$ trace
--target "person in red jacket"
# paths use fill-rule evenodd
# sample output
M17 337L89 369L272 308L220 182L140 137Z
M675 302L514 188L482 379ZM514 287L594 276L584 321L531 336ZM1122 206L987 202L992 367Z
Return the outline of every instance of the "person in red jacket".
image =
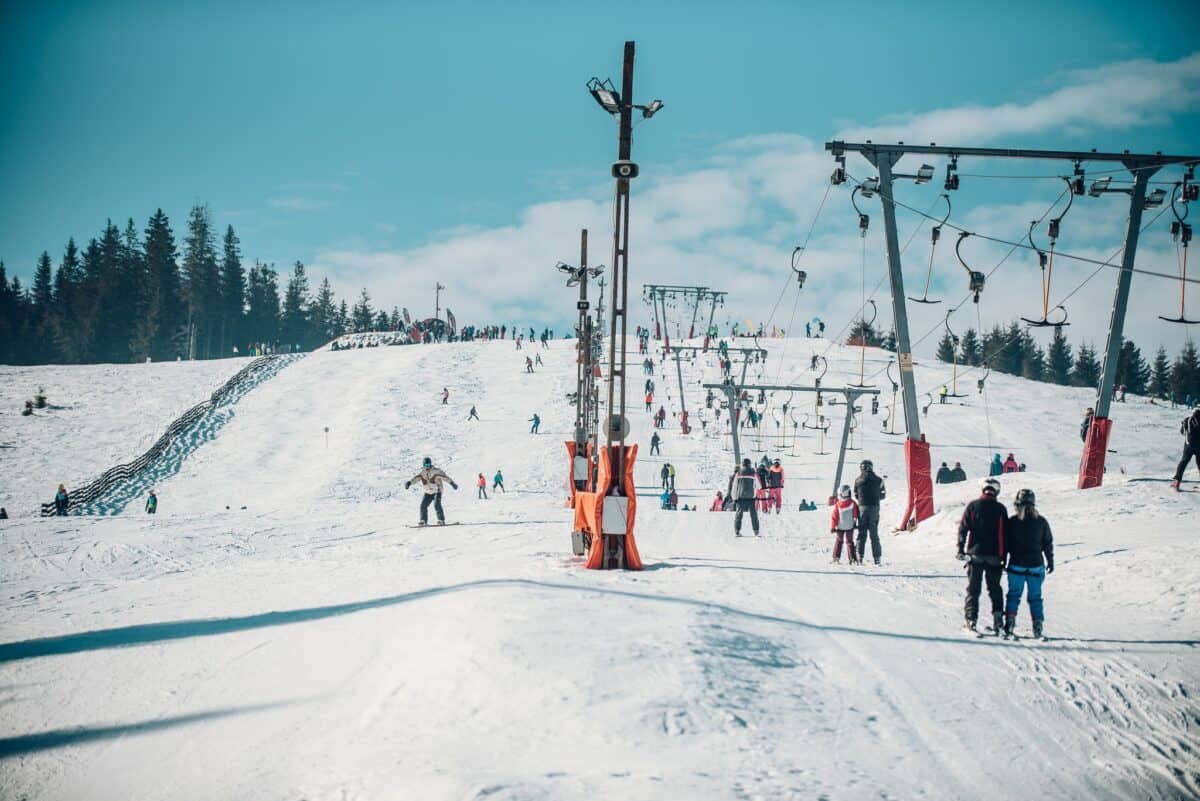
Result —
M770 511L771 506L773 506L777 514L781 513L782 505L782 489L784 485L784 470L779 459L775 459L773 463L767 472L768 501L766 511Z
M1010 453L1003 464L1003 473L1015 473L1020 471L1020 465L1015 459L1014 454Z
M850 564L857 564L858 560L854 540L854 533L858 525L859 515L859 507L852 497L849 485L843 485L839 491L839 498L832 508L830 532L835 534L835 541L833 551L833 563L839 565L844 541Z

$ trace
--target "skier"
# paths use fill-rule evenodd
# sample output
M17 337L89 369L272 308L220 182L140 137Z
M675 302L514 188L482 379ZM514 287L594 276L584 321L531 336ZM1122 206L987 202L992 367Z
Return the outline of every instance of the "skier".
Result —
M660 476L664 490L669 489L669 485L670 467L669 463L664 463L660 471Z
M536 353L538 354L535 354L535 364L539 366L543 366L543 362L541 358L540 353Z
M479 419L477 413L476 408L473 404L470 409L469 414L467 420L473 419L478 421Z
M843 485L838 492L839 498L832 508L830 532L835 534L835 541L833 549L833 564L840 564L841 555L844 541L850 564L857 564L862 561L856 554L854 539L854 529L859 526L860 510L858 505L851 497L851 489L849 485Z
M965 471L962 467L960 462L956 462L954 467L950 472L950 483L966 482L967 478Z
M1192 415L1187 418L1181 423L1180 432L1185 439L1183 454L1175 472L1172 485L1175 490L1179 490L1186 469L1190 459L1194 458L1198 469L1200 469L1200 404L1193 411Z
M964 605L965 624L968 631L978 633L976 627L981 586L986 581L993 619L992 633L997 636L1003 628L1003 597L1000 582L1004 549L1004 530L1008 511L997 499L1000 489L1000 481L990 476L980 481L981 496L967 505L960 520L957 541L957 559L966 562L968 582Z
M661 439L656 430L652 435L650 442L650 455L654 455L656 454L661 455L660 445Z
M666 414L665 407L660 405L660 407L655 417L655 424L657 428L665 428L665 420Z
M1037 512L1035 493L1030 489L1021 489L1017 494L1014 503L1016 514L1009 518L1004 544L1007 558L1008 592L1005 610L1005 637L1012 637L1022 593L1028 586L1028 601L1032 622L1033 637L1043 638L1044 611L1041 589L1045 576L1054 571L1053 538L1049 523Z
M678 510L678 495L673 487L669 493L669 508L672 510Z
M744 458L741 467L731 475L727 492L727 497L732 498L735 505L735 516L734 520L735 536L742 536L740 532L744 512L749 511L752 526L755 536L760 536L758 515L755 505L756 481L758 477L750 459Z
M652 412L652 408L653 396L652 392L647 391L645 398L646 412Z
M444 388L442 395L442 405L448 405L448 399L449 395L448 388Z
M953 483L950 470L946 462L943 462L937 472L935 480L935 483L940 484L944 484Z
M437 516L439 525L445 525L445 518L442 503L443 482L448 482L453 489L457 490L458 486L449 475L439 468L434 467L431 457L424 457L422 468L415 476L405 482L405 490L409 489L412 483L419 481L422 485L423 495L419 510L420 516L419 525L423 526L427 525L428 507L433 503Z
M145 505L145 512L148 514L156 514L157 506L157 497L155 492L151 489Z
M942 385L938 391L939 399L939 404L944 405L949 391L947 385Z
M525 360L526 366L526 373L534 373L533 365L533 361L530 357L526 356Z
M1015 473L1020 471L1020 465L1015 459L1014 454L1010 453L1005 461L1004 461L1002 469L1004 474L1011 473Z
M670 490L664 487L664 489L660 496L662 510L670 510L670 499L671 495Z
M506 492L504 481L501 470L498 469L493 477L493 483L492 487L493 493L498 487L502 492Z
M478 490L477 495L477 499L487 499L487 493L486 491L487 483L483 473L479 473L477 479L477 486Z
M63 484L60 484L56 493L54 500L55 512L57 516L65 516L69 507L69 495Z
M777 514L781 514L782 502L782 489L784 485L784 471L781 465L780 459L775 459L772 465L768 469L767 473L768 499L768 510L773 505Z
M710 511L722 511L724 506L724 500L723 493L717 489L715 497L710 507Z
M532 417L528 421L532 423L530 431L531 434L535 434L539 433L540 419L538 414L534 413Z
M989 476L995 476L1002 475L1004 470L1002 461L999 453L995 453L989 467Z
M8 514L5 508L0 507L0 520L10 519L9 518Z
M667 463L668 473L668 477L670 484L670 489L674 492L675 488L676 470L675 466L671 463Z
M1088 407L1085 412L1085 415L1080 425L1080 431L1081 441L1086 442L1088 431L1094 415L1094 408Z
M872 554L875 565L879 565L881 561L881 547L878 530L880 506L881 501L886 497L886 487L882 479L873 472L873 461L864 459L860 465L860 474L854 483L854 497L861 506L858 538L857 540L858 556L860 564L865 553L866 540L870 538Z

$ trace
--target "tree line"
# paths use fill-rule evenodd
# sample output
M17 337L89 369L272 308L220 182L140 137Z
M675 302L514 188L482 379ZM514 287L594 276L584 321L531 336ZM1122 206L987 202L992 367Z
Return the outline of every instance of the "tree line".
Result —
M987 364L994 371L1066 386L1098 387L1102 358L1093 344L1082 342L1073 350L1061 326L1055 327L1048 347L1043 348L1026 327L1015 319L1006 326L994 325L990 331L981 333L970 327L957 340L949 331L945 332L937 347L936 356L939 360L977 367ZM1165 347L1160 346L1152 359L1147 361L1140 349L1132 340L1125 340L1119 353L1115 386L1124 386L1127 392L1182 403L1200 401L1200 356L1194 343L1189 340L1173 360L1168 357ZM896 351L894 330L883 334L861 319L851 329L846 344L858 346L865 340L867 345Z
M216 358L245 352L251 344L270 343L286 350L314 348L346 332L399 328L401 313L373 309L366 288L353 306L336 300L327 278L313 295L304 264L295 261L282 291L276 266L255 260L248 270L243 264L240 240L230 224L219 243L206 205L192 207L180 251L169 218L158 208L141 232L130 218L122 231L110 219L101 233L80 250L72 236L56 267L47 251L37 261L32 286L27 289L16 276L10 280L0 260L0 362L15 364L124 362Z

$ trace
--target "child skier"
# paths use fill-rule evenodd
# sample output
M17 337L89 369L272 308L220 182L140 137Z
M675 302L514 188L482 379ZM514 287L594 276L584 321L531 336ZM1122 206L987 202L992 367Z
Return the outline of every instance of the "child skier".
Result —
M492 487L493 493L498 487L501 491L506 493L506 490L504 486L504 482L501 470L498 469L493 478L493 485Z
M849 564L858 564L854 540L854 533L858 525L859 511L858 505L851 496L851 489L849 485L843 485L839 491L839 498L832 508L830 532L835 534L835 541L833 551L833 564L840 564L843 542L848 552Z
M422 469L414 477L405 482L405 490L409 489L412 483L419 481L422 485L423 495L420 507L420 518L419 525L423 526L427 525L428 507L433 503L438 519L439 526L446 524L441 500L443 488L443 482L447 482L457 491L458 486L449 475L439 468L434 467L431 457L424 457Z
M1005 610L1004 636L1013 637L1017 613L1023 591L1028 587L1028 601L1032 622L1033 637L1043 638L1044 609L1041 590L1045 576L1054 571L1053 538L1049 523L1037 512L1035 493L1027 488L1017 493L1014 503L1016 514L1009 518L1004 540L1005 552L1007 558L1008 592Z

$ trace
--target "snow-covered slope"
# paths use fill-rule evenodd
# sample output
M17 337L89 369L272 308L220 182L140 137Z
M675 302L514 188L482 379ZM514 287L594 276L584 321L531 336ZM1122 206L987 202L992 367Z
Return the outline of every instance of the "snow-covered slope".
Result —
M18 798L594 799L755 798L1189 798L1200 792L1197 593L1200 589L1199 496L1126 479L1166 473L1175 457L1179 413L1133 400L1118 408L1106 487L1077 492L1078 420L1089 394L992 374L985 407L970 375L965 406L933 406L924 420L936 463L959 460L977 478L992 452L1015 452L1031 471L1003 483L1006 502L1020 485L1035 488L1056 535L1058 568L1045 585L1050 643L980 641L959 635L964 578L952 552L955 522L975 483L937 488L937 515L912 534L885 535L883 567L830 566L827 512L794 512L800 497L825 498L831 486L835 438L819 457L814 432L802 430L797 443L763 440L789 471L785 514L763 520L763 538L733 539L731 515L657 510L658 472L664 458L677 465L681 503L707 505L733 463L715 424L686 438L667 428L661 457L648 456L649 417L640 406L630 415L639 455L638 542L649 569L641 573L586 572L569 552L570 515L563 505L574 344L558 341L532 376L510 341L313 353L242 397L216 439L198 446L158 488L160 515L9 520L1 529L0 796ZM454 527L415 529L417 491L402 488L425 454L444 466L461 487L445 499ZM867 414L855 441L890 479L884 525L897 523L904 496L901 438L880 434L880 419ZM810 383L809 357L823 342L776 340L757 380ZM858 351L832 346L827 386L858 377ZM690 410L704 407L699 382L717 376L703 358L685 369ZM475 475L504 470L508 493L476 500ZM4 452L5 474L44 468L21 449ZM949 379L949 366L921 364L917 378L927 392ZM867 352L867 375L884 366L887 354ZM663 401L674 372L654 376ZM529 434L529 416L542 417L542 434Z
M17 367L0 365L0 504L12 513L28 514L52 499L60 482L70 488L86 483L111 466L134 459L156 440L175 418L203 399L251 360L242 358L205 361L115 365ZM48 408L36 410L32 417L20 416L26 399L32 399L41 386L48 397Z

